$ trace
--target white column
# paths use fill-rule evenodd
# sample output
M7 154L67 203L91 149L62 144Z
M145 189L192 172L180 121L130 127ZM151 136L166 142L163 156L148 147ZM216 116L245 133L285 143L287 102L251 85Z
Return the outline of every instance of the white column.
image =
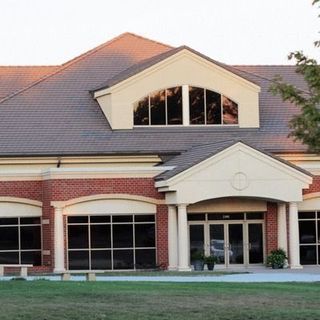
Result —
M172 205L169 205L168 208L168 250L169 264L168 269L171 270L177 270L178 264L178 237L177 214L176 207Z
M182 90L183 114L183 125L185 126L189 126L189 87L188 85L184 85L182 86Z
M288 253L287 234L287 230L286 211L286 204L284 203L278 203L278 211L277 215L278 227L278 248L280 248L286 251L287 255Z
M64 241L64 233L63 214L63 210L60 206L55 208L54 219L54 272L63 272L65 269L64 256L65 258Z
M188 232L187 213L187 209L186 211L187 205L185 204L179 204L178 207L178 270L181 271L190 271L191 269L189 265L189 247Z
M293 202L290 202L289 207L289 260L290 268L295 269L299 269L303 267L300 264L299 240L299 236L298 215L298 210L297 203Z

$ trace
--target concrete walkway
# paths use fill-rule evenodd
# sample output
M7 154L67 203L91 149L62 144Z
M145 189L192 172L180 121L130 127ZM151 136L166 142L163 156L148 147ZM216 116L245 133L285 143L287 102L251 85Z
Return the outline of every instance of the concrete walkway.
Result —
M109 276L97 275L97 281L114 282L168 282L191 283L218 282L243 282L247 283L278 282L320 282L320 266L307 267L309 266L296 270L286 269L274 270L266 268L236 269L227 271L242 272L246 272L248 273L227 274L223 275L215 274L213 271L212 275L201 275L201 271L198 275L181 275L141 276L137 275L131 276ZM28 276L26 280L44 280L59 281L61 280L60 276ZM73 275L70 281L86 281L85 276L77 275ZM7 281L13 278L10 276L0 277L0 280Z
M259 273L255 274L234 274L218 276L97 276L97 281L104 282L168 282L191 283L218 282L242 282L246 283L278 282L320 282L320 274L310 274L288 273ZM28 281L40 280L61 281L60 276L27 276ZM71 276L71 281L86 281L85 276L78 276ZM0 281L8 281L13 278L10 276L0 277Z

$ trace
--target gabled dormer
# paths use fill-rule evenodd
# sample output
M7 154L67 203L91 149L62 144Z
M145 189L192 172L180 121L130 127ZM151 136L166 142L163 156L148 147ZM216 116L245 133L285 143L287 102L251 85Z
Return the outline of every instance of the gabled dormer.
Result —
M254 83L235 73L233 69L202 55L187 47L179 47L145 61L126 70L92 92L95 97L113 129L131 129L137 126L149 127L154 126L202 126L206 125L227 126L237 126L241 128L259 128L259 97L260 87Z

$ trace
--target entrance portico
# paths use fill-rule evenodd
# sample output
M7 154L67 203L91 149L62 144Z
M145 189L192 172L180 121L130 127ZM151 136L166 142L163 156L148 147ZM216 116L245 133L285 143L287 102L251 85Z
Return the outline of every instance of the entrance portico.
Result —
M169 268L183 271L190 270L188 224L187 212L190 205L203 201L223 198L260 199L278 204L277 216L278 228L278 246L287 250L286 231L286 205L289 209L289 263L291 268L301 268L299 254L298 210L297 203L302 201L302 190L309 187L313 178L307 173L298 168L257 150L241 142L237 142L219 149L214 145L195 148L174 159L170 165L175 166L173 170L160 175L157 180L156 186L160 192L165 192L166 202L169 206L168 246L169 254Z

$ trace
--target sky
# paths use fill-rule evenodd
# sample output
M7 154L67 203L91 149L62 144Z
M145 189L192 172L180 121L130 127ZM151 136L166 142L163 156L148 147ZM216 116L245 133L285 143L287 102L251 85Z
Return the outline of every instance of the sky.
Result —
M230 64L293 64L286 59L290 51L301 50L319 61L320 48L314 49L313 41L320 39L320 17L320 9L311 5L312 0L166 0L12 0L0 0L0 65L50 65L63 63L103 43L124 32L132 32L174 46L187 45L216 60Z

